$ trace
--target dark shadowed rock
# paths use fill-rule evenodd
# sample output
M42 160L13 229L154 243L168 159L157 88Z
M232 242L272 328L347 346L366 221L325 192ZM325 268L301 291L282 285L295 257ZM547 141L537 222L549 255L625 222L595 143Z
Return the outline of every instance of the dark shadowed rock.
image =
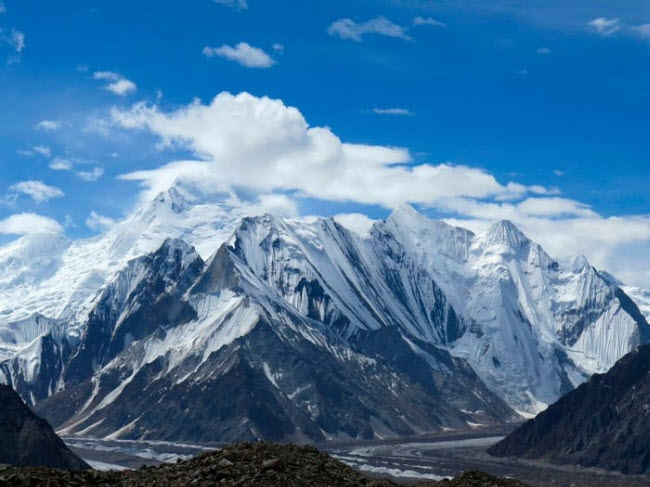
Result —
M64 469L83 469L90 467L70 451L45 420L35 415L21 399L15 391L8 386L0 385L0 463L22 466L41 466Z
M645 345L624 357L606 374L592 376L591 380L563 397L545 411L523 425L509 436L491 448L488 453L497 456L513 456L550 461L556 463L569 463L620 471L624 473L642 474L650 472L650 346Z

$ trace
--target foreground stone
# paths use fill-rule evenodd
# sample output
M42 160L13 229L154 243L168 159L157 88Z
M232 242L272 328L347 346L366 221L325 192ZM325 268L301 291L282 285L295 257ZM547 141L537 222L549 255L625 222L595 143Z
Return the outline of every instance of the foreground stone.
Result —
M370 478L310 446L282 445L263 443L242 443L229 446L222 450L203 454L186 461L122 472L68 471L40 468L0 467L0 486L126 486L130 487L223 486L333 487L344 486L390 487L398 485L389 480ZM455 487L526 487L521 483L510 480L503 480L478 472L468 472L453 480L420 485Z

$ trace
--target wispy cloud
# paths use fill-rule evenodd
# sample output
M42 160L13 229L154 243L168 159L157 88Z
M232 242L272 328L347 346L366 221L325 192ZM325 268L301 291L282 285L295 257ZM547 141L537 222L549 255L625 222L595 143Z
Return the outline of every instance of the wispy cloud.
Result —
M5 13L6 11L6 7L3 2L0 1L0 14Z
M209 58L216 56L225 58L238 63L243 66L250 68L269 68L277 62L262 49L252 46L245 42L241 42L234 46L226 45L219 47L204 47L202 53Z
M103 80L108 82L104 87L104 89L120 96L124 96L134 92L137 90L137 85L133 82L127 79L118 73L110 71L98 71L93 74L93 78L97 80Z
M327 32L331 35L342 39L351 40L358 42L362 42L364 34L373 34L408 40L412 39L407 35L406 30L403 26L396 24L383 17L376 17L365 22L358 23L348 18L343 18L335 21L328 27Z
M238 10L243 10L248 9L248 7L247 0L212 0L216 3L222 5Z
M543 55L547 55L552 53L552 50L549 48L545 47L541 47L536 50L537 53Z
M591 20L588 24L596 33L602 36L607 37L621 30L621 28L624 26L619 18L609 18L602 17Z
M51 157L51 150L48 146L38 145L32 147L28 149L19 149L17 152L19 155L27 157L32 157L36 155L41 155L48 158Z
M38 130L42 130L46 132L50 132L58 130L61 126L61 124L59 121L51 120L43 120L36 124L36 129Z
M372 109L372 113L383 115L409 116L415 115L413 114L415 113L408 109L402 108L376 108Z
M81 170L76 172L77 176L83 180L87 182L94 182L99 180L103 176L104 172L103 168L97 166L92 169L88 171Z
M8 32L0 28L0 39L10 46L14 53L7 61L8 64L12 64L20 62L23 51L26 45L25 41L26 35L21 31L16 29L12 29Z
M426 26L443 27L447 27L446 24L431 17L426 17L417 16L412 21L413 25L418 26Z
M23 181L12 185L9 189L14 195L23 194L32 198L36 203L40 203L65 196L63 191L56 187L47 185L41 181L33 180L28 181Z

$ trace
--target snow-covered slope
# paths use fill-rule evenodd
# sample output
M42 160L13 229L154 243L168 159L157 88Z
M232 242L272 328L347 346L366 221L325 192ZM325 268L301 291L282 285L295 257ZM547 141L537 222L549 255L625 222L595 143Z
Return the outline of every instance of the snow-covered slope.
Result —
M26 319L37 312L48 317L82 323L92 308L98 292L130 260L156 250L166 238L181 238L191 245L205 258L209 257L231 234L238 220L245 216L260 214L265 211L254 204L243 203L228 193L208 198L191 185L177 183L98 237L71 242L60 235L38 234L26 236L0 248L0 325Z
M355 340L348 340L323 323L302 315L255 274L236 254L233 247L222 246L206 265L183 241L167 241L153 254L134 260L103 293L97 307L92 311L79 347L63 367L59 381L65 388L36 407L63 432L106 437L188 440L311 440L392 437L448 428L466 428L475 423L490 424L516 419L513 411L485 387L465 360L451 358L450 354L392 326L357 332Z
M535 413L584 380L593 373L606 371L620 358L647 338L648 323L630 307L634 306L619 288L600 275L583 257L575 260L569 268L563 267L509 221L497 222L484 233L479 235L430 220L406 205L398 209L384 222L378 223L371 233L386 232L398 235L405 248L431 273L460 317L468 324L468 331L451 348L453 354L467 359L485 382L511 405L524 413Z
M152 405L177 399L183 390L194 395L224 381L246 408L273 400L289 419L298 414L300 421L282 421L287 429L270 437L314 438L340 437L351 425L343 419L317 433L313 429L316 403L333 414L333 391L361 391L361 403L347 404L357 413L352 429L359 435L393 435L472 423L479 417L488 422L512 419L512 413L490 390L523 414L535 413L594 373L606 371L616 360L650 337L650 328L638 307L609 275L597 271L582 257L562 266L509 222L499 222L480 235L427 218L408 206L400 207L384 221L377 222L366 237L356 236L331 219L289 219L260 214L260 209L228 197L207 199L193 188L178 183L101 236L73 243L59 236L32 235L0 248L0 325L0 381L12 383L24 398L69 431L136 436L159 429L162 419ZM264 421L252 421L253 413L220 422L219 433L231 439L254 437ZM235 384L244 376L242 387L254 387L258 394L254 399L237 396ZM300 406L291 403L303 389L311 391ZM408 418L400 421L384 411L397 408ZM318 356L324 371L299 372L299 367L318 368ZM148 409L142 420L133 416L140 408ZM264 343L265 339L284 355L278 356ZM140 400L135 396L145 388L149 393ZM251 427L233 427L240 420ZM195 438L210 436L204 429ZM396 397L396 383L404 385Z

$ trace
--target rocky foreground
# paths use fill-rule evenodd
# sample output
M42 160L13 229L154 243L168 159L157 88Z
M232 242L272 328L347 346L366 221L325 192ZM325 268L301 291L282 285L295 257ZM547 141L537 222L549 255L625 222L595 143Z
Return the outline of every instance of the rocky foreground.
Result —
M0 486L113 486L144 487L163 486L167 487L184 486L239 486L326 487L349 486L386 487L398 485L389 480L366 477L353 469L312 447L261 443L243 443L232 445L222 450L203 454L189 460L131 471L116 472L82 471L67 471L43 468L0 467ZM468 472L451 481L433 482L417 485L426 486L463 487L526 487L522 483L511 480L500 479L478 472Z

